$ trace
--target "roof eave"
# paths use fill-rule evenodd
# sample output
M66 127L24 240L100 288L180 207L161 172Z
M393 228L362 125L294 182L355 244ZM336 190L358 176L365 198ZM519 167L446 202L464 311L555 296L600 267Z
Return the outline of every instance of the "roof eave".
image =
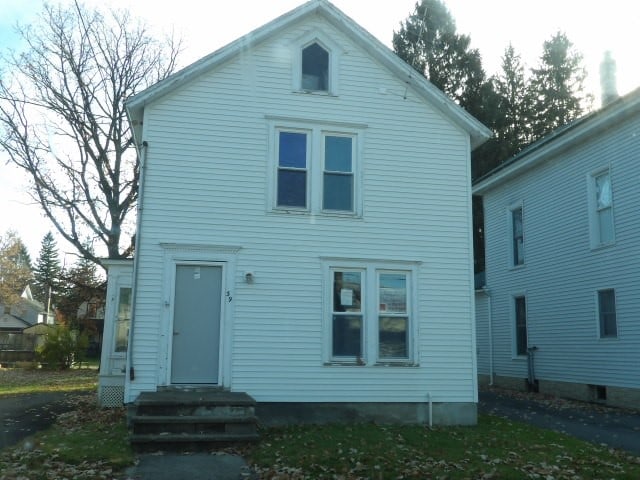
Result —
M509 180L527 171L540 163L587 138L609 124L619 121L620 118L633 113L633 110L640 110L640 89L637 89L619 100L615 105L587 115L582 119L578 119L573 126L569 125L569 129L561 127L560 135L548 134L554 136L549 140L545 137L532 145L520 154L515 155L512 159L507 161L508 165L497 169L473 185L472 191L473 195L481 195ZM539 146L535 145L540 142Z

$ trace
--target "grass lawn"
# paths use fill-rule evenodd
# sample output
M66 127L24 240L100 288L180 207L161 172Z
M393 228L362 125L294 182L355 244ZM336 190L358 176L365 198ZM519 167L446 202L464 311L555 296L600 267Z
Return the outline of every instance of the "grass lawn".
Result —
M371 424L347 426L297 427L262 431L262 441L246 454L261 478L270 479L506 479L640 479L640 459L629 454L600 447L561 434L490 416L481 416L477 427L453 427L428 429L420 426L379 426Z
M75 368L65 371L54 371L39 369L32 369L12 368L8 369L0 368L0 396L4 395L34 393L88 391L95 391L97 387L98 371L96 368Z

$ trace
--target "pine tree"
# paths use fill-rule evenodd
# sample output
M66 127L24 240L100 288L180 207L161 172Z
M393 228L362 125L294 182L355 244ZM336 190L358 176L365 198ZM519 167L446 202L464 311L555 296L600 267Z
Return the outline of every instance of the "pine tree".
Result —
M26 247L18 235L12 231L7 231L4 237L0 237L0 305L10 306L15 304L19 299L23 291L32 279L31 260Z
M485 104L483 95L490 86L486 83L485 73L482 67L481 55L477 49L470 49L470 36L456 33L455 21L446 7L440 0L423 0L416 6L416 10L402 23L399 32L394 32L393 47L397 55L423 75L433 84L453 99L460 105L481 121L485 120L484 110Z
M57 246L52 233L48 232L43 238L39 255L34 271L34 282L32 292L35 298L39 301L44 304L46 308L57 303L59 290L61 268L59 260Z
M531 86L534 97L534 103L533 107L535 114L532 127L534 139L538 139L557 128L566 124L582 115L586 109L590 109L592 102L592 96L585 94L584 83L586 76L582 55L573 49L573 45L564 33L558 32L549 40L544 42L539 67L532 70Z
M497 126L496 133L503 150L498 154L501 158L500 162L518 152L532 140L531 124L533 115L533 100L527 79L525 77L525 67L520 57L511 44L507 48L502 58L502 70L494 79L495 89L499 99L499 109L502 113L501 121Z

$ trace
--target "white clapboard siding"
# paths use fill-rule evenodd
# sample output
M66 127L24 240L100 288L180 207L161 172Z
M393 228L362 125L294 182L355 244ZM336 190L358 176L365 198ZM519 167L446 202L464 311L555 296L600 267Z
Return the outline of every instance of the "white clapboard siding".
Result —
M259 401L365 401L424 402L428 392L435 401L475 402L475 343L471 271L469 137L399 79L371 58L369 54L328 23L316 19L287 30L145 107L143 140L148 142L141 227L140 264L136 309L134 359L137 379L129 385L129 400L159 382L158 363L167 362L166 343L167 313L162 301L167 282L162 243L239 246L233 285L233 313L226 321L231 340L231 389L248 392ZM417 309L412 320L418 323L416 367L323 366L324 338L322 257L417 262ZM363 125L361 140L363 218L273 213L267 203L270 143L268 117L283 117ZM310 28L317 29L341 47L338 97L292 93L291 45ZM244 284L244 271L255 272L254 284Z
M492 293L495 373L499 375L527 378L526 360L513 358L512 295L526 293L528 334L529 345L538 347L535 357L536 376L541 379L588 384L640 388L640 371L638 367L638 353L640 346L640 296L638 289L640 274L640 210L639 169L640 141L640 115L636 113L632 117L621 120L567 150L547 159L544 163L484 193L487 283ZM615 222L615 245L592 250L590 246L587 177L591 172L610 166ZM525 267L511 270L508 265L510 242L507 217L508 208L516 202L524 202ZM618 338L599 338L596 291L604 288L615 288ZM478 345L484 351L487 339Z

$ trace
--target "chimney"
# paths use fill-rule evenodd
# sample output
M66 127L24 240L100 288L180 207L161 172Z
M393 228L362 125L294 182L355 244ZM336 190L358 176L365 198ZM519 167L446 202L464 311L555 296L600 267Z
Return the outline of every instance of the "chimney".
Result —
M601 100L601 106L604 107L615 100L619 97L617 90L616 79L616 63L610 51L605 51L604 58L600 65Z

